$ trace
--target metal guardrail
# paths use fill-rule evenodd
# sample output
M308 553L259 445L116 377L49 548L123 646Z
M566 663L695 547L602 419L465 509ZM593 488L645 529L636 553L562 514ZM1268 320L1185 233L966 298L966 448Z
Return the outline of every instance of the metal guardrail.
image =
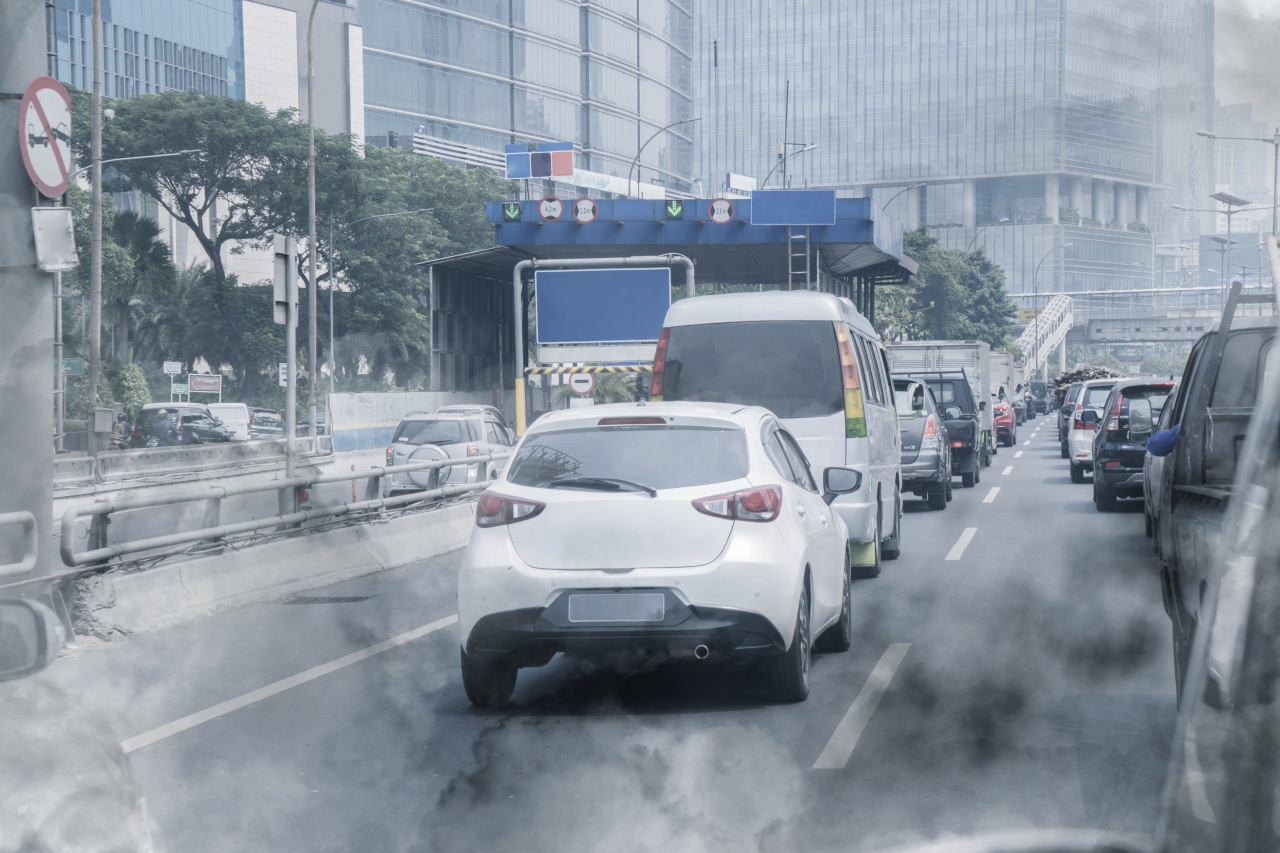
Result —
M378 511L426 500L484 490L492 481L477 478L475 482L426 490L387 498L380 498L382 477L404 472L478 465L509 458L512 454L506 453L372 468L359 472L347 472L282 479L266 484L235 483L227 485L211 484L198 486L153 487L116 498L68 508L62 516L60 550L63 563L70 567L105 565L106 561L129 554L200 542L216 542L229 536L273 528L298 528L306 521L367 511ZM108 545L107 534L111 513L197 501L206 501L201 529ZM363 500L288 512L298 489L326 483L360 480L368 478ZM226 498L270 491L277 491L280 513L272 517L225 525L220 524L221 501ZM94 517L89 530L90 550L74 552L76 520L85 516Z
M36 566L38 551L38 535L36 519L30 511L19 511L0 514L0 526L19 525L23 526L24 550L24 556L21 562L9 564L0 565L0 578L20 576L31 572Z
M55 487L105 481L130 476L152 476L203 471L236 465L284 462L286 453L285 441L282 437L211 444L199 444L117 451L101 451L96 458L85 455L60 455L55 457L53 479ZM332 436L302 436L295 439L298 453L306 457L333 453Z
M1026 375L1033 376L1055 351L1073 324L1073 301L1069 296L1055 295L1019 338L1017 342L1023 356Z

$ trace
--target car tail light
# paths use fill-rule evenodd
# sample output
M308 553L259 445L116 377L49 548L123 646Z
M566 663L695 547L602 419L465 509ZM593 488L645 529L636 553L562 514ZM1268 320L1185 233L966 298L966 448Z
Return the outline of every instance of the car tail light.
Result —
M781 489L776 486L767 486L726 494L718 495L692 501L694 508L700 512L716 517L758 522L768 522L776 519L780 510L782 499Z
M930 415L927 420L925 425L921 447L923 449L936 449L939 445L939 438L936 421L934 416Z
M1109 461L1104 464L1104 468L1117 468L1121 467L1121 461Z
M1106 430L1112 432L1120 430L1119 420L1121 409L1121 399L1118 395L1116 403L1107 421Z
M663 401L664 369L670 329L664 327L661 332L655 353L650 391L650 400L657 401Z
M481 494L477 507L476 521L477 527L495 527L514 523L535 517L545 509L546 503L521 499L487 491Z
M472 445L467 447L467 456L479 456L479 446Z
M846 327L843 321L833 321L841 363L844 395L846 426L846 438L859 438L867 436L867 432L862 394L853 347Z
M961 441L952 441L950 445L954 448L964 447L964 443Z
M387 447L385 452L386 458L386 465L390 467L393 463L394 447Z

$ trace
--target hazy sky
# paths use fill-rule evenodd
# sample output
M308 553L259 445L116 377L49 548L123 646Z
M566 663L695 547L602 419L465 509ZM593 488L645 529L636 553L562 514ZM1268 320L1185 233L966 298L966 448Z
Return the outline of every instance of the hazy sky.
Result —
M1216 96L1222 104L1250 102L1254 105L1253 116L1255 120L1266 121L1272 129L1280 124L1280 75L1277 71L1275 52L1280 43L1280 0L1216 0L1215 48L1216 62Z

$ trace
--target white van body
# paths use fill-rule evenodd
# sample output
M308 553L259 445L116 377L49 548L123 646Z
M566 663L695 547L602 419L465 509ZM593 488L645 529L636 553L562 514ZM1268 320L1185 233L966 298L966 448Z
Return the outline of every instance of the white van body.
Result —
M925 341L893 342L889 347L888 358L894 372L908 374L918 378L932 370L954 370L963 369L975 401L986 402L981 408L979 420L985 454L984 465L989 463L989 456L995 454L994 425L990 394L999 382L992 378L990 346L985 342L973 340L958 341Z
M861 471L864 484L856 492L838 497L832 505L848 527L853 565L877 566L881 547L885 558L894 559L900 551L902 499L899 425L885 351L871 323L857 311L852 301L829 294L807 291L769 291L760 293L722 294L679 300L668 309L662 338L665 343L662 393L654 391L654 399L737 403L768 407L798 441L813 470L844 466ZM864 431L848 427L841 374L836 374L838 401L815 400L809 416L795 416L751 391L752 376L730 377L744 380L740 388L680 387L680 371L684 370L680 328L695 326L789 322L825 323L829 329L829 350L823 333L802 343L814 346L823 383L828 381L832 363L840 371L840 351L835 324L842 324L853 348L859 381L865 433L851 438L848 431ZM812 386L815 374L809 364L795 361L797 350L770 340L762 343L770 350L757 353L761 360ZM730 336L742 341L750 339L750 331L722 330L714 347L704 338L702 349L731 346ZM804 403L793 398L784 402L795 407ZM788 387L786 378L772 388Z
M215 403L207 406L212 415L222 421L227 428L232 431L233 440L246 440L250 439L249 424L249 411L247 405L242 403Z

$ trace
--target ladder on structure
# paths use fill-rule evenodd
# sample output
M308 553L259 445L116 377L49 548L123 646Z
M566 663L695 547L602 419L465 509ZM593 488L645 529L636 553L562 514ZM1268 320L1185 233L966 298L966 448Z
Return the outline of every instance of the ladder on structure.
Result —
M810 269L810 254L809 227L805 226L802 232L797 232L794 226L787 226L788 242L788 290L808 290L811 282Z

